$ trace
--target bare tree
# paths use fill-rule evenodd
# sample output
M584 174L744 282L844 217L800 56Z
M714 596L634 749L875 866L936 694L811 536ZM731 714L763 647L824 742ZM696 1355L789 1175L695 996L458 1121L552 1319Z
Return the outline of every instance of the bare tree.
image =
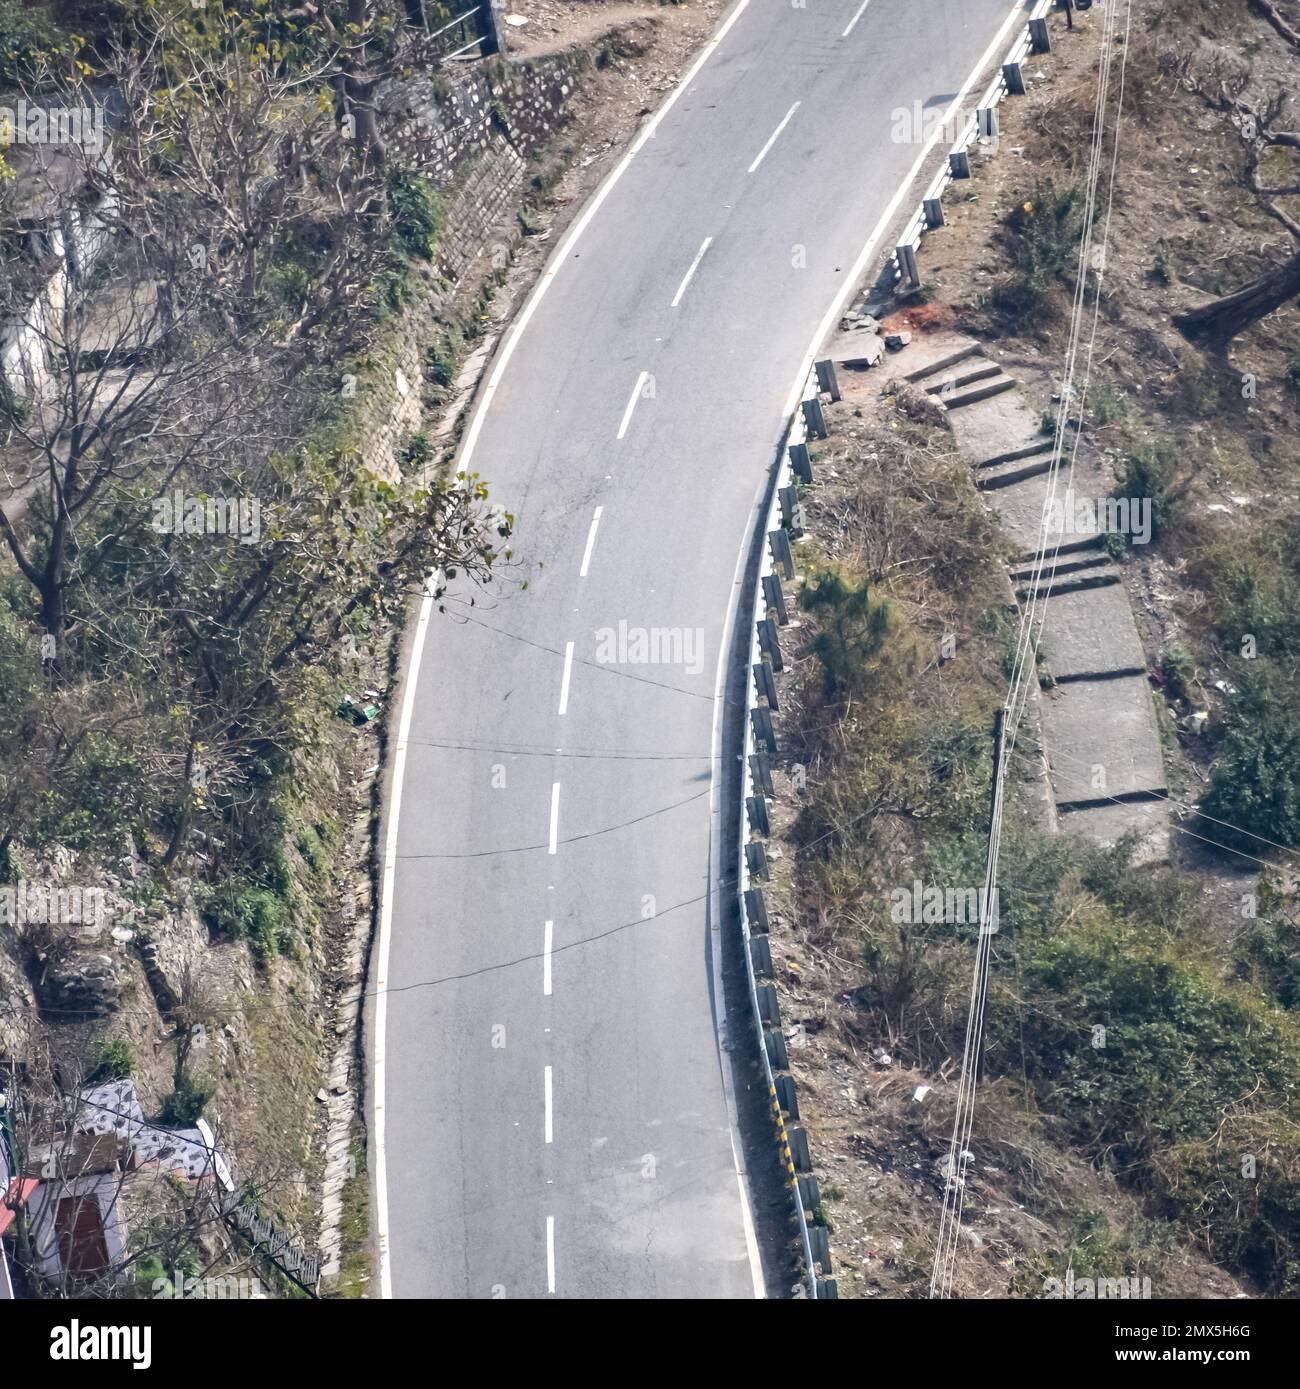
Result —
M1300 295L1300 222L1280 204L1279 199L1300 196L1300 168L1293 162L1300 149L1300 133L1279 124L1293 122L1291 97L1279 89L1272 93L1259 111L1243 100L1220 94L1220 102L1232 106L1248 148L1243 180L1257 197L1260 207L1290 234L1296 244L1295 253L1281 263L1270 266L1234 292L1174 316L1174 324L1188 337L1220 350L1241 332ZM1278 171L1275 152L1289 156L1289 167Z
M326 23L293 61L261 44L255 22L222 11L201 33L175 14L147 12L101 59L119 113L109 144L73 146L54 161L33 160L0 194L0 231L23 250L22 271L0 288L0 313L24 325L31 379L0 434L9 498L0 507L0 534L34 594L41 633L54 644L43 670L56 684L109 679L136 723L138 756L171 791L156 808L163 865L182 853L197 811L250 822L256 809L254 765L287 742L286 698L353 622L389 617L438 569L483 577L495 562L510 523L491 525L478 479L394 487L369 475L351 450L313 443L341 390L340 358L364 352L374 336L384 281L430 233L428 221L410 229L402 196L420 181L426 149L409 114L391 118L401 167L336 123L330 83L344 61L372 83L419 50L366 11L364 55L353 27L335 36ZM171 513L173 500L253 503L264 521L257 536L194 534ZM45 79L68 105L87 98L78 77ZM69 228L58 249L44 233Z

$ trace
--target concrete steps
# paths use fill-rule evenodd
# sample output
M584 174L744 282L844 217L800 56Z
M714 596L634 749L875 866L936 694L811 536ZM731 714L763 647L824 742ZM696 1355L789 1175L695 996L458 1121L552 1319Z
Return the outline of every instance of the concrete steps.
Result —
M1053 456L1049 442L1048 448L1035 454L1024 453L1020 460L997 467L991 467L987 464L977 465L976 486L983 491L992 491L1048 473L1053 465Z
M989 384L977 386L960 393L938 396L945 408L950 411L986 400L1007 391L1015 389L1018 383L1012 378L1001 373L1000 366L996 371L998 378Z

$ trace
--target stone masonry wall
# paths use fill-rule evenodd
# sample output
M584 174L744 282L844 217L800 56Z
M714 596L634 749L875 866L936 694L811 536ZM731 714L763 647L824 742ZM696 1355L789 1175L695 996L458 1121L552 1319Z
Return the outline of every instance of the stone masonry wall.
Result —
M379 380L370 384L361 409L362 462L372 472L395 484L400 476L399 457L409 437L422 427L426 386L424 364L430 325L451 302L473 264L487 253L498 268L506 263L514 233L507 221L521 203L528 159L560 130L577 75L588 59L575 52L519 63L494 58L465 71L449 88L445 79L427 79L396 85L379 95L384 110L412 115L435 151L432 177L445 199L445 220L434 269L439 286L428 295L419 295L397 320L392 353Z

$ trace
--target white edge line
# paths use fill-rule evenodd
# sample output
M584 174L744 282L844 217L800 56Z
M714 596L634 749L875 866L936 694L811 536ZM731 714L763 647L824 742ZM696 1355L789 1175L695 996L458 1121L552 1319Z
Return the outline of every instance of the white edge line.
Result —
M801 104L801 101L795 101L752 163L746 172L750 174L755 172Z
M372 1116L371 1135L375 1151L374 1182L377 1229L376 1235L381 1299L392 1299L391 1270L388 1241L388 1213L385 1151L385 1051L388 970L400 802L404 779L406 755L414 704L412 696L433 605L433 594L426 588L420 607L412 646L407 685L403 698L390 787L390 812L386 835L380 895L378 957L375 978L375 1036L373 1045Z
M386 1157L383 1116L386 1004L385 984L391 936L392 895L406 736L409 730L427 626L433 599L427 592L420 607L404 691L388 806L389 822L381 881L372 1094L377 1235L376 1240L381 1298L391 1298L391 1266L387 1232ZM637 135L626 153L611 171L562 240L503 341L487 383L474 409L457 464L457 473L465 473L495 391L524 330L569 253L634 158L749 5L749 0L738 0L712 39L703 47L681 81Z
M568 641L566 645L558 712L558 716L565 716L569 696L574 646L574 641Z
M619 441L624 438L643 387L649 374L643 369L638 376L624 412L616 437Z
M603 506L597 506L594 511L580 568L579 578L587 578L588 571L594 548L597 530L603 510Z
M862 16L869 4L871 0L862 0L862 3L843 32L840 37L843 38L847 37Z
M546 1144L551 1144L553 1140L553 1070L551 1065L545 1065L544 1070L544 1138Z
M561 786L559 782L554 782L552 788L549 831L548 852L552 855L556 854L558 842L558 817Z
M704 255L711 244L713 237L705 237L700 248L683 278L671 303L670 308L678 307L686 289L701 262Z
M550 996L552 992L552 955L553 933L553 920L547 920L544 924L543 981L543 990L544 996Z

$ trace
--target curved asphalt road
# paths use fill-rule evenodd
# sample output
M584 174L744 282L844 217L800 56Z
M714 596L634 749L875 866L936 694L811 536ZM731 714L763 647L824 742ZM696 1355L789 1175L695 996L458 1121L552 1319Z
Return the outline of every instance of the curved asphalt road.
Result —
M463 624L435 613L427 626L403 741L377 978L376 1182L383 1293L400 1297L750 1297L763 1290L729 1116L730 1067L715 1021L714 695L741 553L782 423L782 408L814 336L924 146L892 141L895 107L947 108L991 46L997 59L1012 36L1010 0L749 0L621 174L564 240L470 431L471 464L517 519L516 548L531 585L476 604Z

